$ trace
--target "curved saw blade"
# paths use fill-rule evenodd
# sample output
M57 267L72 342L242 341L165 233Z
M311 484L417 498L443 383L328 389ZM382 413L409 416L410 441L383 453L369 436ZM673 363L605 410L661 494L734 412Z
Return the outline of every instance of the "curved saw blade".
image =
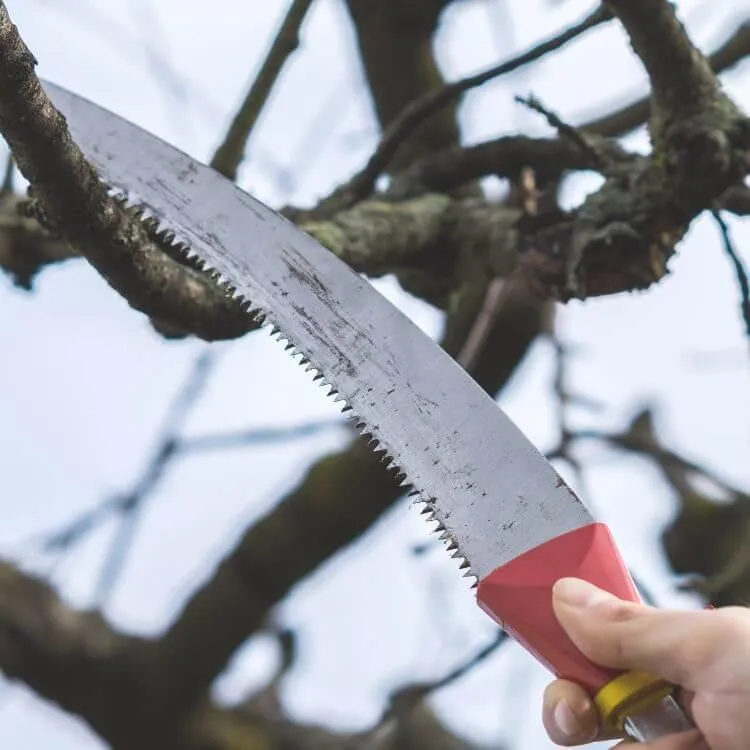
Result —
M141 204L208 266L215 269L252 312L261 312L347 402L365 432L373 434L376 448L387 451L392 465L405 473L478 578L530 548L592 521L590 513L543 457L494 402L460 366L368 282L304 232L217 173L131 123L62 88L45 82L44 87L54 104L67 119L72 136L105 182Z

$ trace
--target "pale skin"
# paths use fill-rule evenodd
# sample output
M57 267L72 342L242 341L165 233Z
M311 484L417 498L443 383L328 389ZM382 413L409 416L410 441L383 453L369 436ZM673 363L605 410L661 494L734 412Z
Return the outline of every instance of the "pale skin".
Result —
M557 618L576 646L592 661L612 668L645 670L680 687L680 701L698 729L685 733L672 735L651 743L631 746L640 750L747 750L750 746L750 608L730 607L715 610L681 611L662 609L622 601L579 579L561 579L553 588L553 602ZM550 739L559 745L574 746L611 738L600 735L597 713L589 695L576 684L557 679L547 687L544 697L543 722Z

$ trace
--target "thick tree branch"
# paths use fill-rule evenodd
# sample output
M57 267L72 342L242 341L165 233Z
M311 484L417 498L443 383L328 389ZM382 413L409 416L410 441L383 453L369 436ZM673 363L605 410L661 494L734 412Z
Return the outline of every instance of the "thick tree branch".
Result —
M461 185L490 175L516 180L525 168L532 168L537 181L545 184L567 171L584 170L595 170L596 166L589 153L583 151L568 139L563 138L551 139L520 136L505 136L494 140L467 147L454 146L434 153L416 161L413 165L394 176L386 195L389 200L401 200L425 192L449 192ZM586 137L610 162L626 162L634 160L634 156L626 152L615 142L595 136Z
M577 127L582 130L604 136L613 137L623 135L646 123L649 118L652 106L650 96L646 96L619 110L586 122ZM728 40L711 54L708 59L714 73L718 74L732 67L750 55L750 22L746 21L738 27Z
M684 117L693 117L706 103L723 102L728 105L721 93L720 85L707 60L694 45L677 17L674 5L666 0L605 0L627 31L634 49L646 68L652 87L651 97L655 114L664 121L662 128Z
M132 679L124 656L130 645L129 640L114 633L98 614L73 611L64 604L50 586L23 574L6 562L0 562L0 670L9 679L22 681L40 695L84 719L104 737L111 738L121 712L117 702L126 699Z
M27 290L31 289L34 278L41 268L80 256L78 252L66 243L53 237L41 227L37 221L22 215L20 205L26 200L13 194L5 193L0 196L0 268L6 271L18 286Z
M0 131L10 146L19 169L32 185L34 194L40 201L48 224L76 247L102 275L133 307L170 326L174 325L177 310L185 328L210 339L228 335L233 337L248 329L248 321L237 304L227 298L202 274L175 262L140 220L111 197L70 136L64 120L51 104L34 73L35 59L22 40L10 19L4 3L0 2Z
M432 193L413 200L398 203L380 200L365 201L349 210L340 212L329 221L307 224L303 228L322 244L356 270L366 273L370 276L380 276L408 266L420 267L436 261L431 249L437 240L443 227L446 212L453 202L445 195ZM442 269L434 268L437 273Z
M291 588L339 550L353 542L401 495L401 491L363 440L356 440L348 450L325 457L317 462L298 486L272 511L249 530L234 550L222 563L210 581L196 592L163 638L152 645L149 660L154 666L154 684L158 685L163 709L176 716L201 698L214 678L223 668L236 649L261 626L272 607L284 598Z
M739 185L731 188L722 195L718 202L719 207L737 215L742 216L750 215L750 186L744 185Z
M750 122L723 92L707 61L693 45L675 16L672 6L663 0L639 0L635 2L610 1L610 5L631 35L635 49L644 62L654 87L652 116L650 126L654 150L649 157L608 178L603 187L588 198L565 231L562 225L538 234L533 241L547 246L547 259L555 253L549 242L568 244L568 256L555 265L564 272L563 298L586 296L648 286L666 273L667 263L694 218L744 178L750 167ZM632 263L630 273L607 280L614 262ZM596 290L586 282L586 278L598 280ZM628 278L626 288L619 285Z
M21 681L44 698L86 721L108 746L121 750L246 750L259 747L277 750L293 747L302 750L348 750L361 744L366 736L335 732L319 726L300 724L253 698L232 709L219 708L205 700L174 724L163 711L152 684L142 641L117 633L97 613L76 611L63 602L49 585L24 574L6 562L0 561L0 670L8 679ZM447 730L425 706L401 718L395 735L379 746L386 750L419 750L427 746L439 750L473 750L472 746Z
M383 199L366 201L325 221L309 220L300 227L360 271L374 277L404 266L431 265L424 250L434 238L442 213L452 202L447 196L434 194L421 200L425 193L444 193L489 174L515 179L525 167L532 167L540 180L544 182L568 170L593 168L590 157L565 139L536 139L521 137L506 137L467 148L453 147L425 157L395 177L391 188ZM8 196L0 199L0 266L26 287L45 265L79 257L75 249L45 232L36 221L19 216L17 208L25 201L18 197ZM615 143L603 140L597 145L610 159L626 162L634 159ZM216 338L229 338L232 330L217 333ZM420 200L408 200L413 196L420 196Z

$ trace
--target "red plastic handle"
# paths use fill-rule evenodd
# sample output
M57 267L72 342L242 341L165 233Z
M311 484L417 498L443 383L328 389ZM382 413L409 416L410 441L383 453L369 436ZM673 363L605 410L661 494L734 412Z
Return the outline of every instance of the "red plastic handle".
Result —
M552 606L552 586L562 577L579 577L625 600L640 601L638 593L607 526L601 523L594 523L562 535L530 550L495 570L479 582L477 600L480 607L552 672L557 676L576 682L588 690L593 695L619 673L592 663L576 648L557 621Z

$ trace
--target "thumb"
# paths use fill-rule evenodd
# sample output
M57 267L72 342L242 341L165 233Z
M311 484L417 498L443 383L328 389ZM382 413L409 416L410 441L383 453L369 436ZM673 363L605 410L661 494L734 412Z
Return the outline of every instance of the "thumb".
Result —
M711 689L710 681L726 680L726 673L722 676L722 662L726 668L733 644L748 638L747 623L725 615L731 609L708 611L680 611L660 609L637 603L623 601L581 579L560 579L553 588L553 605L558 621L576 646L590 660L602 666L625 670L630 669L643 670L688 689Z

